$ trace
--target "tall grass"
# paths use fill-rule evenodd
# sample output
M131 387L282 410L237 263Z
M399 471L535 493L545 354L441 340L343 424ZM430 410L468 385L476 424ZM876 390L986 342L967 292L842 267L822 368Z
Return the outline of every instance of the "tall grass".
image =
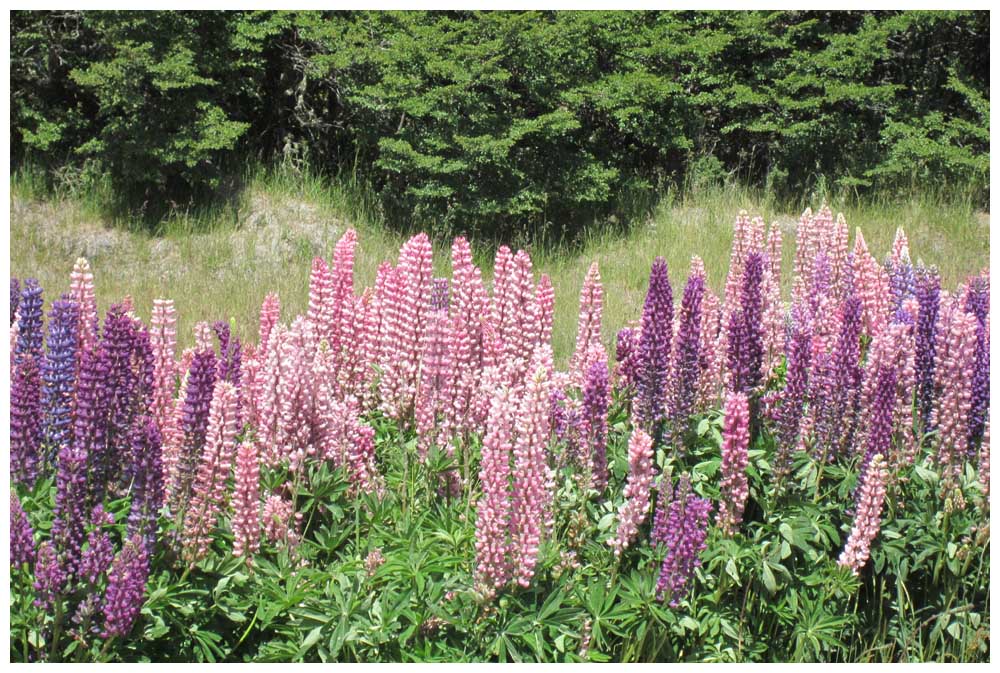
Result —
M268 291L279 292L286 316L305 312L311 258L316 255L330 256L335 242L347 227L355 227L361 236L355 272L359 284L372 285L379 262L395 259L404 234L385 223L375 195L348 170L331 179L291 167L267 169L252 164L234 182L233 191L210 206L173 211L152 229L139 216L127 217L109 207L107 187L99 181L81 184L69 180L57 187L37 169L21 167L11 177L11 274L38 277L51 300L68 286L68 275L76 256L87 256L95 271L100 309L130 294L141 317L147 318L154 297L173 297L180 314L180 343L190 346L194 322L234 318L240 337L251 338L261 300ZM617 329L639 316L652 258L665 257L678 298L693 254L703 258L711 287L720 291L728 265L733 219L740 209L781 224L785 242L783 265L790 271L796 221L804 206L818 208L825 197L835 212L843 212L852 229L861 228L871 250L879 257L888 252L898 226L906 231L914 259L939 266L944 287L951 287L988 264L989 240L988 214L977 211L971 198L945 197L921 191L906 199L860 200L849 193L804 195L799 202L785 203L766 190L751 189L731 183L717 183L665 194L645 216L633 222L592 225L572 244L557 246L536 243L541 238L528 231L517 244L530 248L536 271L550 274L557 294L553 343L558 361L564 362L574 347L578 294L589 264L598 261L605 287L604 338L611 349ZM473 241L473 249L485 276L489 278L497 241ZM435 240L435 274L450 275L448 239Z

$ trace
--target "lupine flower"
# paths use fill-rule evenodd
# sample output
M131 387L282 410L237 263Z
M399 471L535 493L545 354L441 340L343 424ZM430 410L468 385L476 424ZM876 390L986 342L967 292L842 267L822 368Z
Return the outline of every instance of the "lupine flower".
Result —
M702 322L700 330L700 361L699 366L701 374L698 384L697 406L704 408L714 403L722 386L726 349L725 345L726 331L721 322L723 313L718 296L706 287L702 305Z
M418 446L421 456L425 457L431 445L450 448L450 429L447 424L451 416L448 412L454 403L453 397L456 374L454 366L455 335L451 328L451 323L445 310L430 311L427 327L423 336L422 353L414 418L419 440Z
M882 329L888 317L889 293L889 281L885 270L869 252L861 231L857 229L853 256L855 284L860 298L864 306L864 323L868 334L872 337L876 336Z
M266 499L262 511L262 520L264 533L269 542L276 543L281 542L289 549L296 547L300 538L301 512L296 512L292 500L272 492Z
M42 289L38 284L37 280L30 278L25 280L19 304L18 334L15 349L15 357L18 361L28 355L39 361L43 354L43 342L42 309L43 302Z
M802 427L804 406L809 388L809 374L812 357L811 343L812 335L799 310L794 312L791 327L791 335L788 340L789 348L785 387L781 395L781 405L777 426L777 437L773 467L775 480L780 483L791 470L792 457L799 444Z
M148 551L141 537L136 536L126 541L121 551L115 558L108 573L108 582L102 607L105 618L105 624L102 637L106 639L116 636L123 637L128 635L142 606L149 570Z
M608 541L616 556L620 556L623 551L628 548L637 535L639 526L643 523L650 508L650 491L653 479L653 450L651 437L637 426L633 431L628 444L629 469L628 480L623 493L625 500L618 513L618 525L616 536Z
M876 378L877 382L874 388L870 408L870 414L868 430L865 446L865 452L862 458L862 469L865 469L875 455L882 455L887 458L891 446L893 425L893 414L895 403L897 376L896 367L881 365L873 374Z
M699 555L705 548L711 505L709 500L692 495L688 476L683 475L667 512L663 518L665 522L656 541L665 544L666 550L657 584L656 593L659 600L668 600L671 607L676 607L687 591L688 583L701 562Z
M593 485L598 492L603 492L608 480L608 472L606 452L608 429L608 411L610 403L610 393L607 364L602 360L595 360L587 370L583 391L583 396L580 420L581 424L580 438L582 448L586 454L585 459L592 475Z
M990 425L989 418L987 415L984 431L983 439L980 445L979 462L979 477L983 492L985 501L988 505L990 490Z
M635 417L642 427L652 430L663 418L663 404L669 371L673 314L673 302L666 261L661 257L657 257L652 266L649 285L644 304L638 348L637 395L635 407Z
M93 275L88 261L81 257L76 260L71 276L70 295L80 308L79 336L78 340L81 350L92 350L97 343L98 327L98 317Z
M316 327L318 339L329 342L338 328L333 295L333 279L328 266L322 257L315 257L312 262L312 266L309 284L309 296L307 318Z
M739 309L731 315L728 330L727 366L729 371L729 387L732 391L750 393L760 382L763 357L762 306L761 286L763 270L763 260L759 254L751 253L747 258L742 280Z
M921 266L917 269L915 279L915 293L919 306L919 311L915 336L915 349L916 377L918 410L922 425L925 430L929 429L934 399L934 382L936 351L936 326L938 318L940 295L940 276L935 268L928 269Z
M32 603L43 611L51 609L65 588L67 577L51 541L44 541L39 546L34 568L35 578L33 585L37 596Z
M987 318L989 306L989 294L988 277L979 277L970 282L966 296L965 310L975 315L977 320L975 330L975 346L972 360L969 421L969 456L975 455L977 447L983 436L989 402L989 334L987 324Z
M276 293L270 293L266 295L261 307L259 321L259 352L263 353L267 351L270 336L273 329L278 322L280 317L280 299Z
M30 568L35 564L36 551L33 530L23 509L19 499L12 488L10 495L10 550L11 568L20 569L26 566Z
M211 534L219 514L223 508L226 495L226 484L231 468L235 446L235 437L238 431L237 395L234 387L227 382L222 381L216 384L212 399L209 422L196 480L192 486L190 501L187 507L184 522L184 552L186 560L193 565L205 556L211 541Z
M840 454L850 443L850 436L860 403L862 372L860 365L862 304L856 296L850 295L844 301L840 309L840 329L831 354L821 353L814 364L813 391L811 397L811 413L814 426L814 449L825 459Z
M13 325L16 321L20 295L20 284L18 279L14 277L10 277L10 324Z
M762 282L763 325L764 374L767 378L778 365L784 348L785 324L785 309L782 301L781 286L782 242L781 227L774 222L769 229L767 242L766 261Z
M239 388L241 382L242 350L239 339L231 335L228 323L221 321L213 323L212 328L216 334L219 341L219 357L217 367L217 376L218 380L226 381Z
M256 443L252 441L244 441L238 446L236 458L234 494L232 500L233 507L232 526L234 540L233 549L233 556L252 555L258 550L261 530L259 464L259 453Z
M42 428L41 381L36 357L26 353L12 372L10 406L10 445L11 475L17 483L33 486L39 470Z
M746 472L748 461L749 435L749 407L746 395L741 393L729 393L725 399L721 469L722 475L720 484L721 500L718 522L720 527L726 535L734 535L742 520L745 503L749 493Z
M543 531L549 516L548 510L552 494L552 477L547 463L546 444L550 433L548 412L549 396L549 376L545 362L552 357L546 354L547 346L540 346L532 360L530 376L526 382L521 397L515 425L516 437L513 451L515 463L511 525L513 548L513 576L521 586L527 587L533 575Z
M856 576L867 562L870 555L871 544L878 534L881 523L881 512L885 497L888 472L883 454L877 452L865 468L859 492L854 522L850 535L838 560L840 566L849 567Z
M694 411L702 359L700 351L701 331L701 305L705 290L705 279L703 270L699 265L698 269L693 268L684 291L680 310L678 331L674 348L673 371L670 381L670 389L668 413L674 427L675 436L687 428L688 419ZM675 448L681 448L681 443L675 440Z
M589 269L580 292L578 322L575 348L570 361L569 371L575 374L578 380L582 379L585 375L590 363L586 361L588 355L595 344L599 344L601 340L601 326L603 303L603 287L597 262L593 262Z
M87 540L87 549L82 553L79 574L80 578L92 585L96 586L99 579L109 567L114 557L114 551L111 540L104 527L114 523L114 517L109 513L105 512L103 505L97 505L91 514L90 521L92 527Z
M512 572L510 555L512 551L511 542L508 538L511 522L511 505L510 478L516 403L509 389L504 387L496 391L492 398L486 432L482 447L482 457L479 476L482 489L482 494L477 505L476 532L476 583L488 592L501 588L510 580Z
M167 484L168 491L171 495L171 507L175 510L186 500L191 484L194 479L198 460L204 447L209 418L209 413L215 385L215 355L210 351L199 351L194 356L187 375L185 396L182 408L182 418L183 442L174 468Z
M72 412L77 366L79 307L64 295L63 299L54 302L50 314L47 352L42 363L42 376L44 383L42 398L45 412L44 431L45 442L52 454L64 443L70 440L72 429Z
M634 389L638 381L640 364L639 355L639 338L638 329L626 327L619 330L616 336L616 354L615 358L617 363L616 376L619 388L626 389Z
M446 278L434 278L432 284L430 301L431 311L436 311L440 310L447 311L449 307L449 280Z
M538 315L537 321L538 325L534 340L531 345L532 350L542 345L550 345L551 343L554 315L555 293L550 277L543 273L540 277L535 293L535 303ZM590 354L597 350L601 351L603 356L603 347L598 339L596 343L591 344Z
M139 534L146 539L147 549L152 550L155 543L156 522L157 514L164 503L164 489L162 459L162 436L154 418L147 416L138 418L132 433L131 443L132 501L128 520L127 537Z
M971 380L969 375L974 358L977 320L974 314L955 311L947 327L944 341L938 344L938 365L936 369L937 387L940 391L933 411L932 422L938 428L939 444L937 459L942 468L942 492L950 499L953 506L960 509L965 505L958 483L968 443L968 421L971 404Z

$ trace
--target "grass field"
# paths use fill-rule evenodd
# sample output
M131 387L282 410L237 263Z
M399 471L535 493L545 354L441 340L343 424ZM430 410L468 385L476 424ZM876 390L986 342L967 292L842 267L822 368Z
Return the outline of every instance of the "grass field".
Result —
M153 298L174 298L179 314L179 336L182 346L193 343L192 328L197 321L233 318L240 337L255 338L259 306L267 291L279 292L285 317L305 312L311 258L319 254L329 259L336 239L350 226L360 233L355 286L372 285L379 262L395 259L404 235L390 230L355 191L311 177L253 174L233 203L209 213L191 213L161 224L154 234L134 220L107 216L88 198L45 194L30 176L18 175L12 180L11 219L11 272L15 277L38 277L49 301L68 287L70 270L77 256L87 256L94 271L100 310L130 294L141 318L148 319ZM777 205L764 194L733 187L720 187L697 194L663 199L647 220L626 232L603 228L572 246L554 250L528 244L537 272L549 273L556 291L554 346L558 364L565 363L574 345L579 290L590 262L598 261L605 287L604 339L611 346L618 328L639 316L652 258L660 254L668 261L676 299L687 275L690 258L696 254L704 259L710 284L720 290L728 264L733 219L741 208L782 225L785 242L783 264L790 269L798 211ZM915 198L903 203L859 204L833 199L831 208L844 213L853 233L860 226L873 253L879 258L888 251L897 227L906 229L913 258L940 267L943 287L951 287L989 263L989 216L966 203L944 203L928 198ZM472 243L479 264L488 278L496 243ZM450 275L448 240L435 243L436 274Z

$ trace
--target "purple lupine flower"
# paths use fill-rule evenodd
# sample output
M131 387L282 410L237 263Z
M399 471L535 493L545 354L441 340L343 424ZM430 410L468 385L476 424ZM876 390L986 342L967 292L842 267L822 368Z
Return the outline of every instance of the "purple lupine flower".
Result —
M19 499L12 488L10 495L10 559L12 568L20 569L26 565L30 568L34 565L36 554L33 530Z
M863 459L861 465L862 472L866 470L874 455L879 454L886 458L892 442L893 424L893 417L896 401L897 373L896 367L889 365L882 365L872 375L877 376L870 408L870 415Z
M430 302L432 310L448 310L450 301L449 294L449 278L434 278L431 291Z
M95 351L83 350L77 383L75 416L73 426L73 440L67 444L73 446L72 460L84 460L83 473L85 479L89 469L88 495L74 493L73 498L84 497L88 503L94 504L103 498L111 468L108 464L112 459L107 453L107 440L111 398L109 387L111 361L106 345L101 341ZM61 461L66 447L60 447L57 461ZM86 502L81 502L79 506L84 507ZM61 471L63 467L59 465L57 470Z
M108 573L108 582L102 607L105 618L105 626L101 637L125 636L130 632L142 606L149 570L148 551L141 536L134 536L127 541L121 551L115 558Z
M803 416L804 406L809 387L809 372L811 367L812 353L811 347L812 335L800 306L794 310L788 341L789 349L787 359L785 387L781 395L781 405L776 430L777 435L773 463L774 479L780 483L791 469L792 457L798 445Z
M139 419L132 436L133 494L126 535L129 539L137 534L143 537L148 549L152 549L155 543L157 513L164 503L164 491L161 448L162 438L158 425L153 417L145 416Z
M137 328L134 320L126 313L122 305L113 305L106 315L101 343L108 355L109 363L107 385L111 405L105 458L102 462L102 480L106 485L115 482L123 473L123 467L127 465L127 458L129 450L129 434L135 417L138 412L136 399L139 394L139 382L133 360L136 349Z
M79 565L79 561L85 536L86 506L89 494L88 479L87 451L75 441L64 444L60 449L57 459L56 488L54 515L51 534L53 542L57 546L61 560L68 574L75 576Z
M241 344L238 338L232 336L227 322L217 321L212 326L219 340L219 359L217 367L217 380L227 381L238 388L241 380L242 352Z
M626 327L619 330L616 336L616 356L618 387L625 390L634 389L638 378L639 358L638 341L638 334L636 329Z
M42 394L42 404L44 411L44 440L48 449L46 459L52 459L63 444L69 442L72 436L72 412L76 381L79 320L79 306L65 295L53 304L50 312L46 354L42 364L42 376L44 383Z
M699 556L706 546L705 541L707 536L709 519L712 507L710 501L692 494L689 478L682 474L673 500L670 504L661 540L666 546L666 550L657 584L656 592L658 600L669 600L669 606L676 607L687 591L688 583L701 562Z
M672 474L665 472L661 477L658 489L658 498L654 513L653 522L650 533L651 544L665 544L669 533L669 518L670 506L673 500Z
M95 506L91 514L91 530L88 535L86 548L81 555L79 577L92 585L97 585L99 579L109 567L114 557L114 551L110 537L104 528L114 524L114 516L105 511L102 504Z
M173 493L172 509L179 512L179 505L185 501L195 476L207 433L210 406L215 385L216 359L214 353L208 350L201 350L193 356L188 373L186 395L182 410L182 425L184 440L177 467L177 486Z
M649 285L644 304L638 348L637 394L635 416L640 425L648 429L654 429L663 418L664 392L669 373L673 312L672 290L670 286L667 263L662 257L657 257L652 266Z
M587 371L583 393L581 421L582 427L581 435L582 449L588 453L587 460L592 469L593 484L598 492L603 492L608 480L608 469L606 451L608 428L608 410L610 402L610 396L607 363L601 358L592 363Z
M37 360L33 355L25 354L12 373L10 406L10 447L11 475L17 483L32 487L38 474L42 433L41 384Z
M890 314L898 319L902 317L904 301L915 295L916 287L915 276L913 267L908 257L905 253L897 263L887 259L885 265L889 280L890 298Z
M969 456L975 456L983 436L989 402L989 335L986 323L989 307L989 287L987 278L980 276L970 282L966 296L965 310L976 316L976 339L971 371L971 401L969 413Z
M52 607L59 596L64 590L67 578L63 568L60 563L55 550L50 541L44 541L39 545L35 566L35 576L34 587L36 594L34 605L43 610L48 610Z
M550 396L550 426L554 435L558 441L563 442L568 441L570 424L569 413L565 405L568 399L564 390L560 387L554 386Z
M10 324L13 325L16 319L16 315L19 303L20 295L20 283L16 277L10 277Z
M30 355L40 360L43 353L43 341L42 308L43 302L42 289L39 285L37 280L30 278L25 280L20 299L19 308L18 334L15 346L15 360L19 359L26 355Z
M940 277L936 268L919 267L916 273L915 292L919 307L919 312L915 335L915 359L917 394L919 415L924 431L929 430L934 399L934 391L937 323L940 303Z
M678 331L674 350L673 374L671 378L671 388L668 413L672 423L675 436L686 430L689 418L692 414L697 393L697 387L701 374L700 334L701 328L701 306L705 291L705 278L703 274L697 273L690 276L684 290L680 311ZM675 448L682 448L682 442L674 441Z
M860 407L860 391L863 374L860 364L861 348L861 322L863 305L858 297L850 295L842 303L840 315L840 329L832 353L820 355L816 364L812 400L815 410L815 448L819 455L831 458L842 453L852 440L851 434L856 421L855 414Z
M730 391L750 394L760 382L763 359L763 342L762 301L761 286L763 274L763 257L755 252L747 256L740 294L740 307L732 313L729 324L727 362L730 376L729 385Z

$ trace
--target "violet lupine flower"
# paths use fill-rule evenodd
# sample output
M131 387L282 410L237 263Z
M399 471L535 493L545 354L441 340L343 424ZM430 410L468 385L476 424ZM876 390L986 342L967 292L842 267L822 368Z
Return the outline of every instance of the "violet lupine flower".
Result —
M876 453L865 469L860 486L854 522L850 535L838 560L839 565L850 568L856 576L869 560L871 544L879 532L881 522L881 512L885 497L888 474L885 456L881 453Z
M665 544L668 536L668 522L670 507L673 500L673 494L672 473L663 472L658 487L658 499L654 509L654 514L650 534L650 545Z
M735 392L750 393L760 383L763 358L763 335L761 286L763 271L763 260L760 254L755 252L747 256L745 268L742 279L739 309L731 314L728 330L728 340L727 363L730 377L729 388Z
M666 260L658 256L652 266L649 285L644 304L638 348L637 394L635 416L640 425L649 430L654 429L663 418L665 389L669 372L673 315L673 301Z
M799 309L793 312L786 372L786 384L781 396L781 405L776 430L777 438L772 468L775 480L779 483L790 473L793 455L799 444L803 418L804 406L809 388L809 374L812 358L811 340L812 335Z
M112 563L108 575L108 582L104 596L102 608L105 618L105 624L102 637L106 639L116 636L124 637L130 632L142 606L149 572L149 557L145 544L140 536L135 536L125 542L124 546Z
M902 310L905 300L914 296L916 288L914 269L906 253L898 261L888 260L885 265L887 275L889 280L890 298L889 310L891 316L898 316Z
M229 382L221 381L215 386L211 404L210 417L196 479L191 488L191 495L184 517L184 557L192 566L205 556L211 543L211 533L225 503L227 478L230 472L235 450L235 438L238 431L238 415L236 390Z
M638 533L638 529L645 519L650 507L650 491L654 475L652 439L647 433L637 426L633 431L628 444L629 469L628 480L623 494L625 499L618 513L618 525L616 536L606 542L613 548L616 557L627 549Z
M625 327L616 334L616 358L617 366L616 377L619 389L633 390L637 384L640 366L638 329Z
M217 366L217 379L228 382L239 388L241 380L242 351L239 339L231 335L229 324L224 321L217 321L211 325L219 340L219 356Z
M259 469L260 465L259 453L256 443L252 441L242 441L237 450L235 472L235 485L232 499L233 513L231 524L233 532L233 555L238 557L244 555L250 556L258 551L261 531L261 518Z
M666 550L657 584L656 593L659 600L669 600L670 607L676 607L687 591L688 583L701 562L698 554L705 549L711 505L709 500L692 495L688 475L682 475L669 510L663 518L665 524L659 533L662 537L657 541L666 544Z
M61 448L57 458L56 489L54 515L51 536L68 573L75 576L85 535L86 504L89 500L87 452L83 445L75 441L64 444Z
M746 395L741 393L728 393L725 402L721 452L722 458L721 469L722 475L720 483L721 503L717 521L725 535L732 535L737 531L742 520L746 500L749 494L746 470L748 464L749 432L749 404Z
M861 469L865 470L875 455L880 455L887 457L891 446L893 429L893 415L896 403L897 371L896 366L882 365L872 375L877 376L870 407L870 415L864 453L861 464Z
M44 381L42 397L45 416L44 425L44 440L50 454L45 458L52 458L59 447L70 440L72 432L72 412L76 382L79 311L77 304L64 295L63 299L54 302L50 313L47 352L42 364L42 377Z
M812 400L815 444L814 448L819 455L830 458L840 454L851 444L853 428L857 421L863 372L860 366L861 348L861 322L863 306L859 298L850 294L843 303L840 312L840 329L831 354L821 353L814 367L814 380Z
M35 564L36 553L33 530L18 497L12 488L10 495L10 552L11 568L20 569L26 566L30 568Z
M86 501L92 504L96 503L107 487L107 479L110 472L107 443L111 396L109 389L110 357L105 343L100 342L96 351L83 350L81 360L80 371L77 383L75 416L73 427L73 460L83 460L88 491ZM72 497L84 497L82 493ZM91 475L86 478L88 469ZM60 461L63 454L60 449Z
M215 376L216 371L215 356L211 351L199 351L193 357L187 377L182 423L184 438L181 453L169 486L172 499L171 506L176 512L180 504L186 502L204 444L209 420L209 411L216 383Z
M509 537L511 522L511 503L510 480L516 401L508 388L502 386L492 398L482 449L482 457L479 476L482 489L482 494L477 504L476 533L476 585L486 593L491 593L502 587L511 579L512 571L510 555L513 551Z
M970 282L965 299L965 310L976 316L975 345L971 374L971 399L969 415L969 455L974 456L983 435L989 403L989 335L987 325L989 305L989 292L988 277L977 277Z
M19 280L15 277L10 277L10 324L13 325L16 321L20 295L20 285Z
M65 588L67 577L52 543L44 540L39 546L34 568L35 576L34 586L36 597L33 602L35 606L44 611L51 609Z
M103 527L114 524L114 517L109 513L105 512L103 505L96 505L91 515L91 524L92 528L87 539L87 549L81 554L79 577L90 584L96 586L99 579L110 566L114 557L114 551L110 537Z
M150 416L143 416L138 419L132 434L132 501L128 521L126 536L130 538L137 534L144 538L148 549L152 550L155 543L157 514L164 503L164 492L162 458L162 436L155 420Z
M19 304L18 334L15 349L15 359L19 360L28 355L40 360L43 354L43 341L42 308L43 302L42 289L39 285L37 280L30 278L25 280Z
M586 453L586 462L591 471L593 487L600 493L606 488L608 480L608 469L606 452L608 429L608 410L610 403L610 394L607 364L602 360L595 360L587 371L584 385L581 418L581 447Z
M136 370L133 366L133 357L136 351L137 329L135 321L124 311L122 305L115 305L109 309L105 319L101 345L108 358L107 390L111 406L108 426L106 450L96 463L99 469L97 500L102 498L104 485L112 483L122 475L130 450L130 434L135 415L146 408L137 408L136 399L140 386Z
M700 365L702 360L700 351L701 305L705 290L705 278L703 273L692 273L685 287L681 305L676 343L674 348L673 375L671 376L668 415L672 422L675 438L679 438L681 433L687 429L688 420L693 412L697 394L697 389L701 374ZM674 445L676 449L681 450L684 445L675 439Z
M915 334L915 355L918 410L924 432L929 430L934 399L934 384L936 349L936 330L940 301L940 277L936 268L927 269L921 266L917 269L915 279L915 293L919 307L919 311Z
M550 383L548 369L544 364L551 356L547 346L540 346L532 360L530 374L523 387L515 424L516 436L513 451L515 462L511 521L513 569L514 578L523 587L529 586L534 573L543 532L547 526L553 483L547 462L546 445L550 433L548 413Z
M36 357L26 353L12 372L10 407L10 447L11 475L17 483L32 487L38 475L42 434L41 382Z

